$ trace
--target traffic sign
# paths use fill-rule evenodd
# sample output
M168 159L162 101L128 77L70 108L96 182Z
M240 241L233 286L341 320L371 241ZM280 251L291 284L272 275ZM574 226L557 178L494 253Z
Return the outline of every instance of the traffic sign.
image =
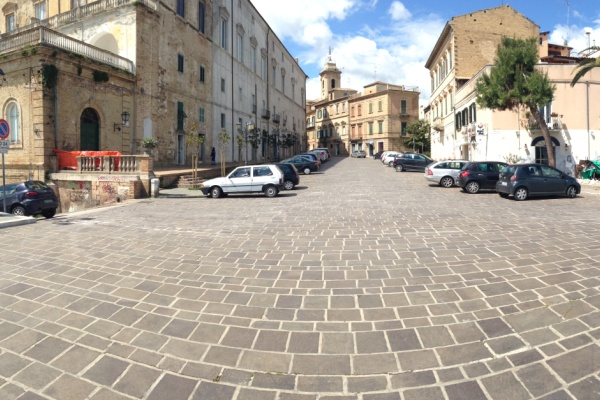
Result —
M0 140L0 153L4 154L8 153L8 149L10 148L10 142L7 140Z
M8 138L10 133L10 127L8 123L5 119L0 119L0 140L3 140Z

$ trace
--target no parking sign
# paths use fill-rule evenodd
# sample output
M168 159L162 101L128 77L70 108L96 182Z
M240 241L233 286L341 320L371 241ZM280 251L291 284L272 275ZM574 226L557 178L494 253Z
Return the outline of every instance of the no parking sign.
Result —
M10 133L10 127L8 123L5 119L0 119L0 140L4 140L8 138Z

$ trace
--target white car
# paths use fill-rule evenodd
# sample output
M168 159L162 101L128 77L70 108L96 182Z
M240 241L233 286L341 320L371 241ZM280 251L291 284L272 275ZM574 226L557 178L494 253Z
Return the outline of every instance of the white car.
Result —
M314 149L309 152L316 154L319 157L322 162L326 161L328 158L327 152L323 150Z
M382 163L391 167L393 164L394 158L398 155L403 153L395 152L387 152L382 158Z
M312 150L316 150L325 151L327 156L327 159L331 158L331 156L329 150L330 149L324 148L316 148Z
M428 165L425 169L424 177L428 180L447 188L454 186L458 176L462 167L469 162L465 160L448 160L444 161L438 161Z
M203 194L213 198L217 198L225 196L232 193L255 193L262 192L268 197L275 197L283 187L284 181L284 174L276 165L268 164L263 165L249 166L238 167L225 177L216 178L205 181L199 186Z

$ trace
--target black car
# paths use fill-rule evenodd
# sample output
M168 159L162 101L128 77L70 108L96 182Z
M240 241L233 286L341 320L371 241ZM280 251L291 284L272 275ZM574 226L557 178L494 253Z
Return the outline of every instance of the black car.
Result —
M531 196L558 195L563 195L572 198L576 197L581 191L581 187L577 180L557 169L544 164L520 164L518 165L510 165L499 174L499 179L496 185L496 190L501 197L513 196L515 200L521 201L526 199Z
M284 175L284 182L283 187L287 190L292 190L295 186L299 184L300 181L298 172L296 168L293 164L285 163L277 163L276 165L280 168Z
M294 165L298 171L302 171L306 175L310 174L311 172L315 172L319 170L319 165L317 161L313 161L303 156L296 156L283 160L282 163L286 163Z
M374 154L373 155L373 159L381 159L381 156L384 151L380 151Z
M312 160L316 162L320 165L321 164L321 160L319 156L317 154L313 153L301 153L299 154L298 154L294 157L298 156L311 159Z
M4 187L0 185L0 210L1 212L4 204L4 193L6 193L6 212L21 216L36 215L41 214L46 218L53 218L59 205L54 190L41 181L26 181L13 184L9 184Z
M434 162L432 159L422 154L416 153L407 152L399 154L394 158L393 165L397 172L408 171L418 171L423 172L428 165Z
M499 177L499 173L509 166L504 162L489 161L468 162L461 170L456 181L456 185L460 187L465 191L469 193L476 193L483 189L494 190Z

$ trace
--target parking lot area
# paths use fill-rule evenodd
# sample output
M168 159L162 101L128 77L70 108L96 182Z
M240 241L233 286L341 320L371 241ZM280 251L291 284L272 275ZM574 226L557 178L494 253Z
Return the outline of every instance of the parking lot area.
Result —
M260 195L232 195L218 199L206 198L196 191L164 191L159 198L144 199L0 230L0 399L305 400L359 400L596 399L600 390L600 196L587 190L576 198L537 198L521 202L502 198L495 192L468 193L428 183L419 172L398 172L370 158L333 158L316 173L300 176L300 186L271 199Z

